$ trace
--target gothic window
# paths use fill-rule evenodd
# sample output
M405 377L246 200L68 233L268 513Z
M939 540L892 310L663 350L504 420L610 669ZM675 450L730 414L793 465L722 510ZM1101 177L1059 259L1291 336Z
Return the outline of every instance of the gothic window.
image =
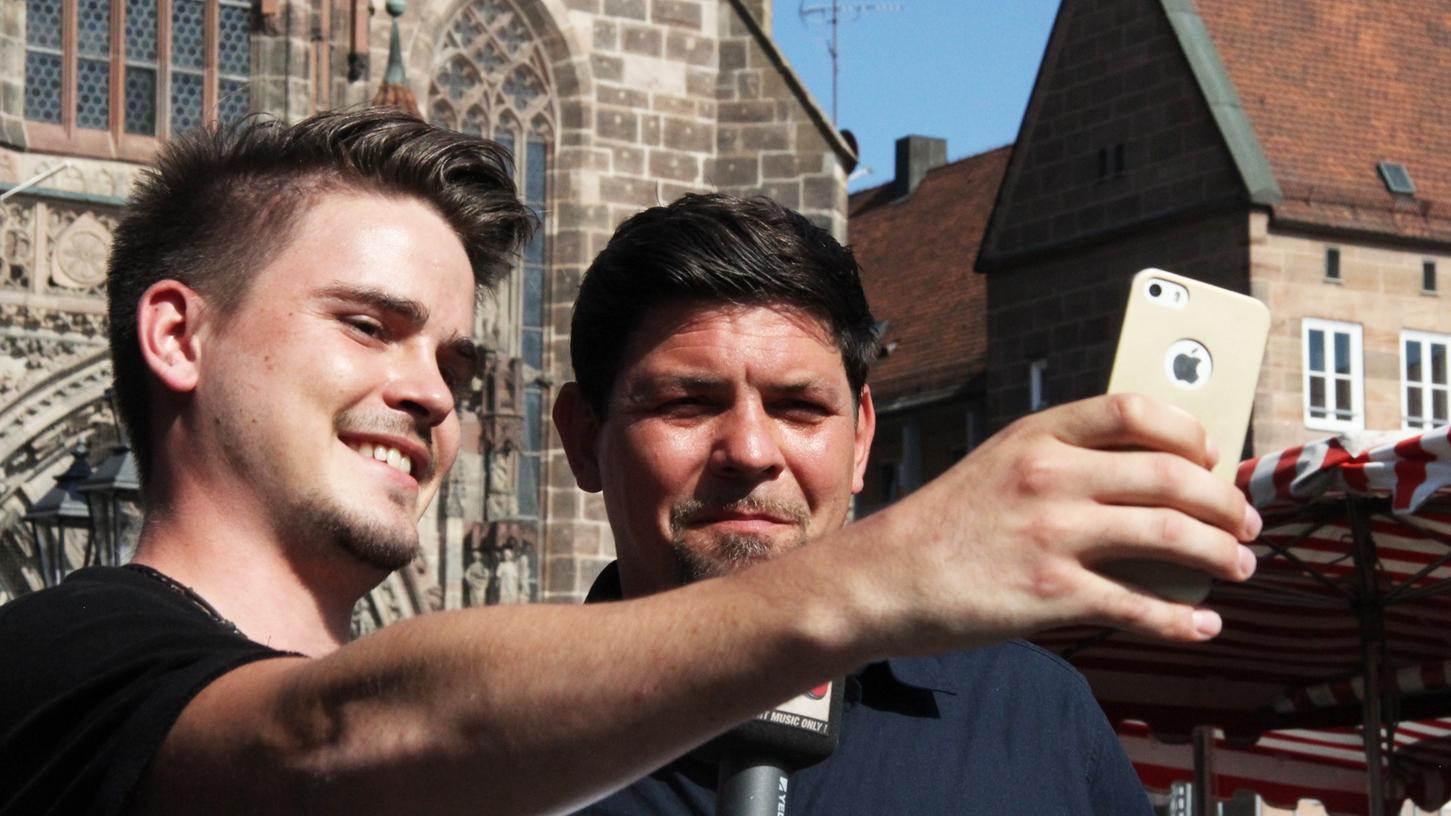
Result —
M251 71L252 0L26 0L26 42L24 116L31 145L37 149L145 159L156 139L216 120L231 121L246 115L250 107L247 87Z
M517 514L524 519L541 517L541 456L545 439L544 390L541 379L547 369L545 330L547 291L548 176L555 130L554 101L547 58L524 16L509 0L476 0L459 11L448 26L432 67L427 110L432 123L471 134L490 137L511 151L515 160L514 175L524 201L539 215L541 224L500 298L498 325L508 329L497 340L506 355L520 358L524 366L524 433L516 471Z

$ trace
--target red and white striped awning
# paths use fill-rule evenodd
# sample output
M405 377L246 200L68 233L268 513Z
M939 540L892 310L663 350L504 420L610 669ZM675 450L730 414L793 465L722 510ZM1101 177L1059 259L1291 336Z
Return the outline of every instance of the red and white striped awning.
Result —
M1412 735L1436 735L1428 743L1442 745L1441 731L1451 725L1434 719L1451 715L1451 531L1451 427L1413 437L1369 446L1353 438L1331 439L1247 461L1239 469L1239 485L1266 518L1265 530L1252 547L1260 559L1256 577L1243 584L1217 583L1204 604L1220 612L1225 624L1222 635L1206 645L1166 644L1086 626L1055 630L1034 639L1083 670L1112 721L1143 721L1151 732L1172 742L1186 742L1196 725L1219 727L1238 746L1268 733L1274 755L1321 763L1362 750L1357 724L1362 721L1364 643L1381 643L1385 685L1397 691L1387 715L1400 721L1397 762L1420 755L1446 758ZM1426 774L1393 765L1403 793L1436 798L1442 783L1426 781ZM1331 809L1363 814L1365 758L1359 753L1360 807ZM1296 776L1265 776L1263 783L1297 784ZM1374 549L1355 546L1357 526L1369 537Z
M1213 754L1215 797L1226 800L1241 790L1252 791L1273 806L1293 810L1301 799L1318 800L1331 814L1363 814L1368 812L1365 754L1358 729L1342 729L1269 731L1252 745L1233 744L1217 734ZM1390 794L1396 800L1410 799L1424 810L1438 810L1448 799L1446 769L1451 766L1451 726L1443 722L1411 722L1397 728ZM1186 743L1165 743L1153 738L1145 724L1130 721L1119 724L1119 736L1146 789L1167 794L1174 782L1193 780L1193 747Z
M1237 483L1257 508L1266 511L1302 504L1331 492L1390 496L1394 513L1412 513L1438 491L1451 484L1451 425L1415 436L1376 445L1372 436L1360 435L1331 438L1242 462L1237 473Z

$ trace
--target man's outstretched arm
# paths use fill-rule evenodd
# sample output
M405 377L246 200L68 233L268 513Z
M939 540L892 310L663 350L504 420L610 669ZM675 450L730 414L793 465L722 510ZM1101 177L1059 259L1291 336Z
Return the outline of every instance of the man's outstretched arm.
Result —
M999 433L943 476L890 508L768 564L639 600L581 608L543 605L440 613L396 624L319 659L276 659L239 668L211 684L184 710L153 765L142 796L142 812L385 812L426 801L430 813L537 813L565 811L620 787L759 710L874 658L969 647L1072 622L1095 622L1185 642L1206 639L1220 629L1215 613L1161 600L1105 579L1090 569L1108 558L1163 557L1234 580L1249 576L1254 560L1237 542L1257 535L1259 521L1238 492L1204 470L1213 460L1199 425L1182 412L1142 398L1120 395L1081 402L1033 415Z

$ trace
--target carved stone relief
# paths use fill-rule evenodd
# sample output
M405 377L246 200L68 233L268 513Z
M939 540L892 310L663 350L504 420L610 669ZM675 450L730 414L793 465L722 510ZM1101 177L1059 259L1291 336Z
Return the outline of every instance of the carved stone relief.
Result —
M79 214L54 237L51 270L51 284L69 289L91 292L97 291L105 278L107 260L111 244L111 232L94 216L89 212ZM52 212L52 227L64 219L64 214Z
M99 298L103 295L106 266L116 219L108 214L99 214L87 209L49 202L43 205L45 234L37 237L37 244L45 247L43 258L48 288L74 293L90 294Z
M117 221L115 208L22 195L0 206L0 292L41 293L50 291L67 295L84 295L94 297L97 311L101 311L106 263Z
M523 521L496 521L473 524L465 538L465 605L470 606L528 603L538 599L537 557L539 536L537 523Z
M22 291L29 291L32 286L32 275L35 264L35 209L24 202L7 202L0 206L0 289Z
M42 180L37 187L109 199L125 199L136 176L142 170L139 166L127 163L77 157L65 157L36 153L14 152L0 148L0 176L13 183L20 183L45 173L64 163L67 167Z
M106 346L104 316L99 314L78 313L36 308L7 303L0 305L0 416L4 415L12 400L47 377L49 372L64 370L82 358L95 355ZM0 429L1 438L5 429Z

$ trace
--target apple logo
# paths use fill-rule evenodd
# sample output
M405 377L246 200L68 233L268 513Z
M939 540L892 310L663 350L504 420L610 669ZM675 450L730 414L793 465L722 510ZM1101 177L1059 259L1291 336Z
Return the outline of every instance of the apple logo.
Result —
M1212 375L1212 360L1207 349L1197 341L1190 339L1181 339L1170 345L1164 357L1166 375L1173 384L1179 388L1187 390L1196 390L1202 387Z
M1175 356L1173 363L1173 374L1175 379L1191 385L1195 383L1199 378L1198 368L1200 363L1200 359L1189 354L1182 353Z

